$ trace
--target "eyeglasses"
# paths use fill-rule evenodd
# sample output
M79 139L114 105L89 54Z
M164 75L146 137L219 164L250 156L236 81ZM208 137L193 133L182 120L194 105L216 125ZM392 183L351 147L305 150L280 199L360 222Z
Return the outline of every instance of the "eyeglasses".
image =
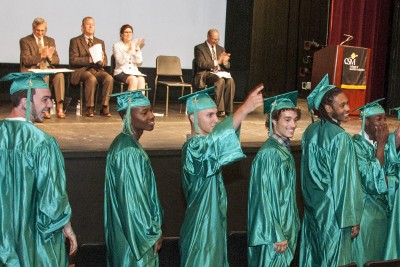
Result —
M131 31L125 31L122 33L127 34L133 34L133 32Z

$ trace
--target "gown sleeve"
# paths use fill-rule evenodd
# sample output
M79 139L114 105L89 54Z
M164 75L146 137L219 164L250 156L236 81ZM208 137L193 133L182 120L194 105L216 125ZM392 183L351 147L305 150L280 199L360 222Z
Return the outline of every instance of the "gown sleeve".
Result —
M388 181L388 200L389 210L392 210L395 202L396 193L398 189L400 173L400 152L396 148L395 142L395 138L396 132L389 134L387 145L387 149L385 149L385 173L387 177Z
M64 164L64 160L60 150L55 140L53 138L45 141L36 148L35 159L34 159L39 167L37 171L37 197L38 201L37 210L37 229L42 238L47 241L52 237L54 232L63 228L66 223L70 220L71 215L71 211L66 190L66 180Z
M362 211L362 205L363 195L357 162L356 154L353 141L349 134L345 132L342 132L335 136L335 138L330 142L331 150L330 164L332 165L330 169L332 173L331 176L332 178L331 183L334 205L334 212L339 228L351 227L359 224L361 219Z
M354 143L357 154L357 157L361 180L362 185L366 192L371 195L383 194L387 192L387 188L384 169L380 164L379 160L376 157L376 149L367 141L363 139L360 135L357 135L352 138L356 141ZM372 149L374 153L370 154Z
M211 133L205 137L196 137L192 140L186 143L188 145L185 153L187 153L184 160L184 168L190 173L200 177L208 177L212 176L220 170L224 166L230 164L243 158L245 158L240 145L240 141L238 137L239 133L234 131L232 120L232 116L228 116L226 119L217 124Z

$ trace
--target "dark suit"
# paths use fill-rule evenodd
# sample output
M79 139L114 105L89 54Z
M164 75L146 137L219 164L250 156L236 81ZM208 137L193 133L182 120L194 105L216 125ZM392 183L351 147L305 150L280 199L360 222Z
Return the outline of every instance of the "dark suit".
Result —
M194 84L196 88L203 88L207 86L215 86L215 101L219 112L224 111L227 113L233 112L233 102L235 91L235 84L233 79L228 79L220 78L212 72L215 67L211 52L206 42L195 46L194 50L196 73L194 80ZM222 46L216 45L216 57L218 58L225 50ZM226 65L220 64L219 66L221 70L229 72L230 68L230 65L229 61Z
M20 72L26 72L30 69L34 69L39 68L38 65L41 61L41 56L39 52L39 47L33 34L32 34L20 39ZM54 75L50 75L54 88L57 104L64 99L65 86L64 77L64 73L58 73ZM52 56L51 61L47 59L48 65L59 65L59 57L57 51L55 50ZM55 47L55 43L54 39L46 36L44 36L43 39L44 46ZM49 82L48 79L45 81Z
M88 44L83 34L70 40L69 53L69 61L71 68L76 69L71 75L70 82L75 85L79 84L80 81L83 81L85 85L85 91L86 107L94 107L94 94L98 82L102 87L102 104L107 107L109 103L109 99L108 95L112 93L113 85L113 77L105 71L103 67L107 65L107 59L104 41L95 37L93 39L93 45L97 44L101 44L104 56L101 65L92 63L90 61L90 54Z

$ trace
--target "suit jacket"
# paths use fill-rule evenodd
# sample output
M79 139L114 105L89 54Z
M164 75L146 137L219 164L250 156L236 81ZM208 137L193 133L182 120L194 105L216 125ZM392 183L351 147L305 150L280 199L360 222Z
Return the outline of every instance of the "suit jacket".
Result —
M197 45L194 49L194 54L195 58L194 60L195 74L194 83L197 88L203 88L206 86L204 76L206 73L211 72L214 68L214 62L212 59L212 55L210 50L206 42ZM221 53L225 52L225 50L222 46L216 45L216 53L217 59ZM221 70L229 72L230 68L230 64L229 61L227 65L219 64Z
M130 74L129 71L139 71L138 68L142 63L143 59L142 55L142 51L140 50L136 52L135 50L136 44L132 42L132 48L130 52L128 54L126 47L122 41L119 41L113 45L113 54L115 62L114 71L113 75L117 75L123 72Z
M28 69L33 68L37 68L37 64L41 61L41 57L39 52L39 48L35 38L33 34L27 36L20 39L20 71L25 73ZM46 46L56 47L54 39L45 35L43 38L44 45ZM57 51L55 50L52 57L51 61L47 60L50 64L55 65L59 64L59 57Z
M90 62L90 54L88 45L83 34L70 40L69 53L69 63L71 68L76 70L71 74L71 80L70 80L72 84L79 84L81 74L89 68L97 67L96 64ZM107 66L108 62L107 63L107 58L104 41L93 36L93 45L97 44L101 44L103 53L104 55L102 65L101 67Z

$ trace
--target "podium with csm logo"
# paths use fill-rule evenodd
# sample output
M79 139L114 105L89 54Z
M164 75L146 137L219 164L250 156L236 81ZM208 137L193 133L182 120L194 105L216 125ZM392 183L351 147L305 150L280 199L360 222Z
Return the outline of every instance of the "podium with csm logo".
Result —
M329 82L344 91L349 100L350 110L350 115L358 115L360 111L354 111L355 108L365 105L368 73L369 67L370 49L361 47L338 45L330 45L314 53L312 72L312 90L316 86L323 77L328 73L329 77Z

